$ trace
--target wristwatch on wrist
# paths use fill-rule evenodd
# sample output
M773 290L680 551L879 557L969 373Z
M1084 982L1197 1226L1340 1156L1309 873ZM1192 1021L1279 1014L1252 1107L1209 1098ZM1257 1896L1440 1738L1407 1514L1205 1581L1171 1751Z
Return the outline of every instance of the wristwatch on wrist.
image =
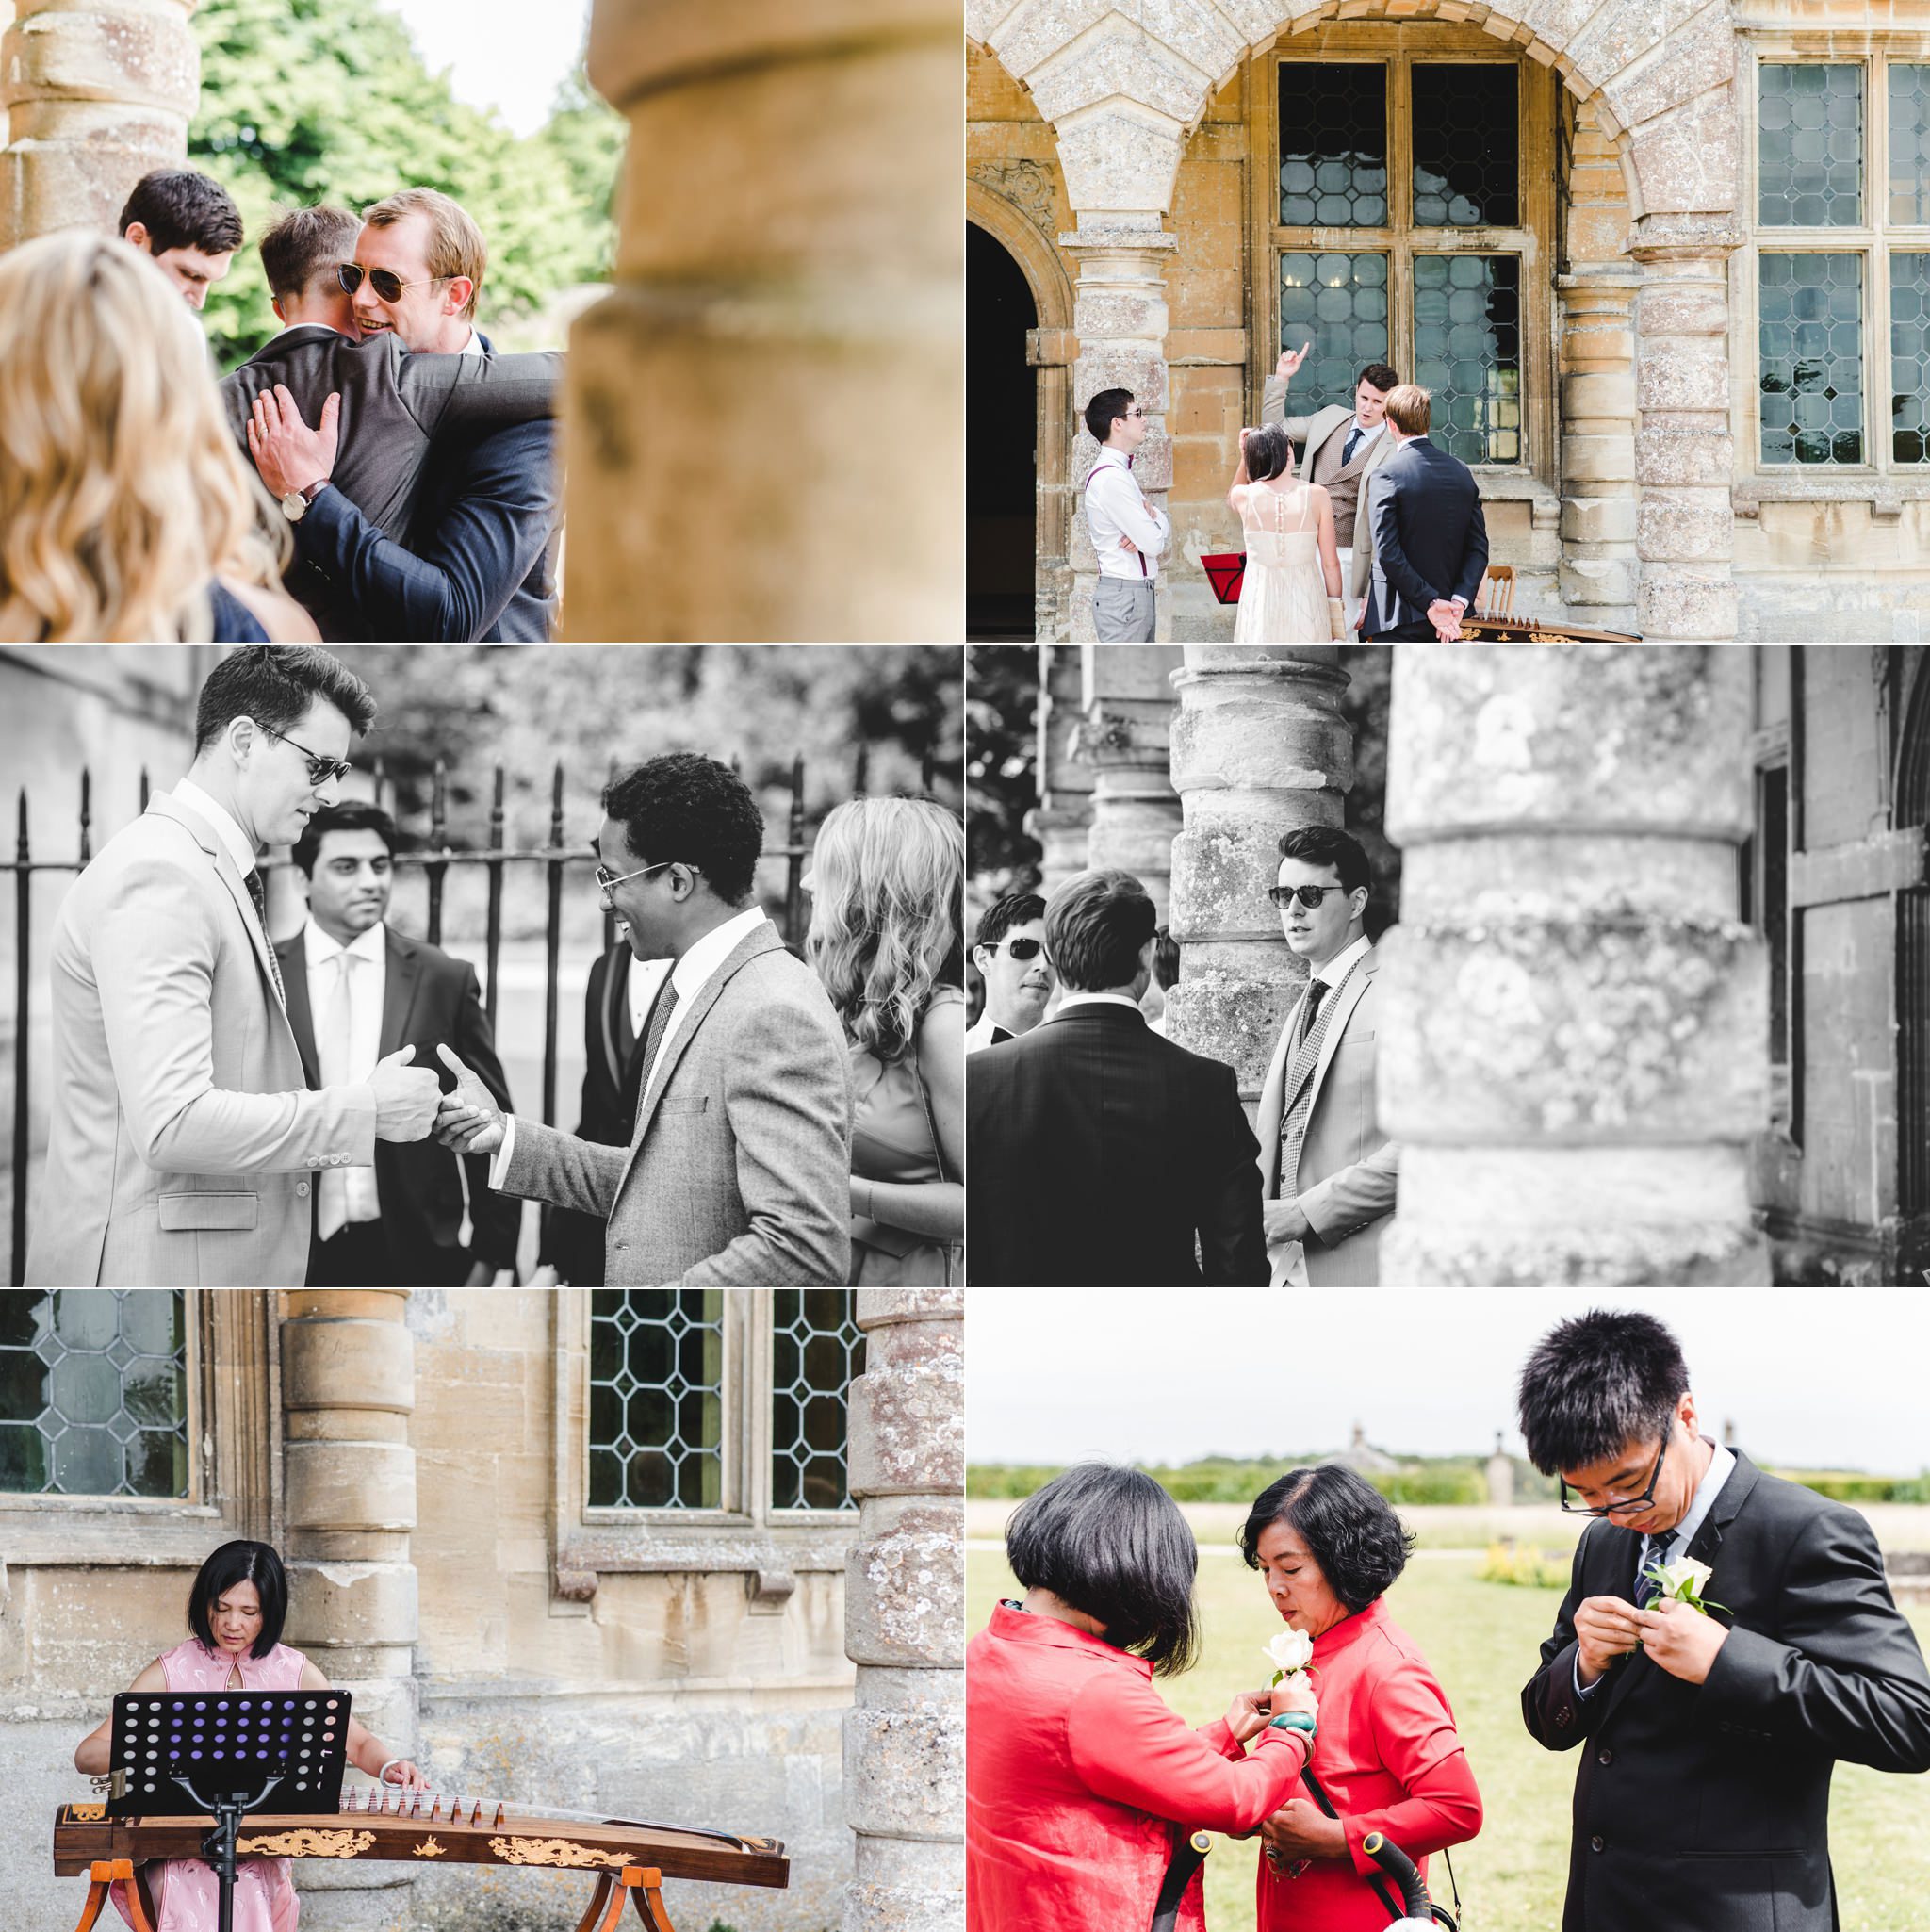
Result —
M280 499L280 505L284 514L290 522L299 522L320 491L327 486L329 479L323 478L298 490L290 490Z

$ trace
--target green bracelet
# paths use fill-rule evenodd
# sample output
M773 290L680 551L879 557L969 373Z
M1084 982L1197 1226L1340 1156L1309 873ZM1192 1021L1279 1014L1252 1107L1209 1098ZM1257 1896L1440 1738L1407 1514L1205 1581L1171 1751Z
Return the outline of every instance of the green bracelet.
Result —
M1317 1720L1313 1716L1303 1712L1287 1712L1271 1717L1269 1728L1301 1732L1311 1738L1317 1733Z

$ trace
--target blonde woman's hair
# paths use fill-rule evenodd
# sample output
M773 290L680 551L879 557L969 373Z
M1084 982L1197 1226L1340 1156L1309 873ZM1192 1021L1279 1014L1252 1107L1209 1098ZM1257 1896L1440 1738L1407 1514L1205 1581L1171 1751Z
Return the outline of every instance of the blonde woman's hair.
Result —
M65 231L28 241L0 256L0 639L14 641L170 641L206 638L212 624L207 591L217 572L259 585L276 582L291 548L287 529L238 450L226 420L200 327L165 273L131 245L87 231Z
M914 1049L919 1026L937 985L963 979L959 935L965 849L961 818L928 798L859 798L837 807L824 822L812 852L813 907L805 949L851 1040L883 1062L893 1062Z

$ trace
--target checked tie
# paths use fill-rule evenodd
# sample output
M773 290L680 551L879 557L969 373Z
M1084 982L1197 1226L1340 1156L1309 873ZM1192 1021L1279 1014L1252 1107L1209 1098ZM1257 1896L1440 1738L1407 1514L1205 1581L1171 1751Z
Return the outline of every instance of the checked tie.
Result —
M659 1051L679 1001L679 995L672 977L666 974L661 991L648 1017L638 1060L638 1090L635 1113L641 1113L641 1098L647 1090Z
M265 885L257 869L251 869L246 876L245 882L256 912L266 944L269 966L278 999L286 1010L286 994L272 941L269 934L266 923L266 899Z

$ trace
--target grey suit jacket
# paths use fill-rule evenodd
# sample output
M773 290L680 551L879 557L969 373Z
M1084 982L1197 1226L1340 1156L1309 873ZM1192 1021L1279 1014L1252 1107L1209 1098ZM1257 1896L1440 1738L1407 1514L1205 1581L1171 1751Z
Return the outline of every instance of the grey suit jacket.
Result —
M836 1013L814 974L786 951L769 922L742 941L706 983L672 1031L642 1100L629 1148L590 1142L518 1116L500 1189L606 1219L606 1284L770 1286L844 1285L849 1279L852 1102L848 1051Z
M311 428L317 424L329 393L340 394L338 458L330 483L392 540L401 542L421 496L422 468L433 445L553 417L564 360L558 352L494 356L407 353L392 332L358 343L319 324L303 324L284 332L220 385L232 429L246 450L246 426L254 397L279 384L286 385Z
M29 1285L303 1285L312 1217L308 1176L325 1166L372 1163L377 1106L368 1083L307 1091L298 1047L270 977L267 943L241 876L213 827L166 794L155 795L144 815L109 841L63 899L49 959L53 1005L52 1116L46 1172L30 1237L25 1278Z
M1344 435L1355 411L1344 405L1328 405L1309 416L1285 416L1287 384L1276 376L1266 378L1261 415L1261 423L1279 422L1285 428L1290 440L1304 447L1298 472L1301 480L1312 482L1315 460L1325 443L1336 434ZM1336 530L1336 544L1352 548L1349 589L1349 602L1367 594L1374 553L1374 532L1368 510L1368 478L1395 449L1393 438L1383 431L1362 457L1357 450L1360 479L1351 531Z
M1377 955L1371 946L1340 993L1311 1076L1314 1093L1300 1161L1300 1191L1297 1199L1318 1238L1304 1244L1309 1285L1378 1285L1378 1239L1396 1202L1398 1150L1378 1127L1375 1111ZM1263 1084L1256 1121L1265 1198L1274 1199L1279 1181L1281 1130L1289 1044L1296 1034L1300 1003L1295 1004ZM1285 1257L1279 1243L1268 1243L1277 1286L1284 1277Z

